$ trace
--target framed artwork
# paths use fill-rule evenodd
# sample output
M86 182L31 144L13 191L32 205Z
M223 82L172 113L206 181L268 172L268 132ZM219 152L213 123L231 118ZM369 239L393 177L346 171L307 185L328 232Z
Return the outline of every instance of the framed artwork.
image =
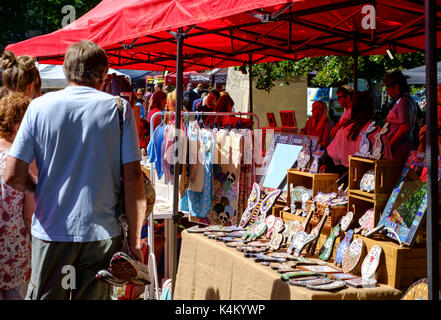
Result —
M302 149L302 146L285 144L277 144L276 146L267 171L261 182L262 188L267 191L278 189L283 190L283 189L287 190L286 183L287 170L292 168L296 161L297 157Z
M385 229L393 230L395 232L386 232L387 236L399 241L405 245L412 246L416 238L418 232L424 219L427 206L427 170L425 154L420 152L412 151L409 156L403 169L397 185L393 190L379 221L377 226L383 225ZM441 157L438 157L438 181L441 176ZM399 239L395 239L398 235Z
M303 146L304 135L293 134L275 133L263 160L262 168L257 171L257 180L264 191L268 192L277 189L283 190L282 198L286 198L287 186L287 170L295 167L296 161L299 153ZM311 150L315 150L318 141L318 137L313 136L309 136L311 143Z

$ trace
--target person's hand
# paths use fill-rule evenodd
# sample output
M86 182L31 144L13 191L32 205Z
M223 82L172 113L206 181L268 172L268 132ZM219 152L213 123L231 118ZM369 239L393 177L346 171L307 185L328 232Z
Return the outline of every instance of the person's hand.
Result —
M427 128L428 127L424 126L422 127L421 128L419 133L418 131L418 139L420 139L420 144L418 147L418 152L426 152L426 136Z
M129 248L131 253L133 256L135 258L141 262L143 263L144 261L144 256L142 251L140 247L138 246L130 246Z

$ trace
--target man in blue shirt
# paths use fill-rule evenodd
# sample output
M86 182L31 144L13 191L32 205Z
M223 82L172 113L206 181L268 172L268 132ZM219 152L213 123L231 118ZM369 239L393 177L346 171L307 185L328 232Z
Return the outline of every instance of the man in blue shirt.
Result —
M32 274L27 296L30 299L110 299L109 286L106 282L95 279L96 272L107 267L113 254L121 249L122 241L120 225L117 219L117 201L121 186L120 176L124 181L125 208L129 226L128 240L131 253L139 260L143 261L140 236L145 213L145 202L142 172L140 166L140 151L133 110L123 98L123 127L122 142L120 143L119 117L116 98L102 91L108 68L108 61L103 49L91 41L85 40L72 45L67 50L63 67L69 86L60 91L49 93L32 101L27 110L9 154L4 176L5 182L18 190L35 194L35 211L32 223ZM28 165L36 159L38 171L38 182L28 174Z

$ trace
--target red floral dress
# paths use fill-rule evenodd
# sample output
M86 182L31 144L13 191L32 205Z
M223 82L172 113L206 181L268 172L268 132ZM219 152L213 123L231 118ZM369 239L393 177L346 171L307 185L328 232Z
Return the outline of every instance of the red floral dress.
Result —
M0 185L1 189L0 200L0 290L8 290L24 285L29 281L31 273L31 237L25 225L23 215L24 197L24 193L14 189L4 183L3 176L7 158L8 150L4 150L0 152Z

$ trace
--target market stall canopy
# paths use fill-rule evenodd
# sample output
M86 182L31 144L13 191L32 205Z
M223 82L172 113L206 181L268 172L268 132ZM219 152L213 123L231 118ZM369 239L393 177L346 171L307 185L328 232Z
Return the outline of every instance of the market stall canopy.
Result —
M183 73L183 83L185 87L189 82L194 84L201 83L207 86L214 83L226 84L227 74L227 67L222 69L215 69L207 72L203 72L189 71ZM165 76L160 72L156 72L156 74L150 74L146 76L145 81L148 85L152 85L158 83L166 83L167 85L171 85L176 86L176 72L170 72Z
M61 64L65 51L69 45L83 39L90 39L102 46L108 53L110 65L115 68L174 71L176 67L176 30L185 26L184 57L184 71L197 71L246 64L251 60L255 63L295 59L305 57L329 55L362 55L385 54L386 49L399 53L424 50L424 1L416 0L239 0L232 1L218 0L190 0L180 1L158 0L130 0L124 1L104 0L93 9L72 23L60 30L6 47L17 55L28 54L38 57L41 63ZM441 46L441 15L438 9L437 30L438 46ZM437 5L441 6L441 0L436 0Z
M38 64L38 68L42 82L42 88L63 88L69 85L68 84L62 66L60 65ZM114 69L110 68L109 67L108 74L112 74L114 73L118 75L124 75L131 82L131 77Z
M194 83L194 82L209 83L211 82L211 77L207 74L202 72L188 71L190 72L185 72L183 73L184 83L185 84L189 82ZM176 73L174 72L170 72L167 76L167 83L171 84L176 85Z
M409 77L406 81L410 84L418 84L425 85L426 83L426 67L425 65L403 71L404 75ZM437 63L437 83L441 85L441 61Z
M124 69L118 69L117 71L121 72L126 75L128 75L131 79L131 83L133 88L138 88L145 87L146 83L146 76L148 76L153 74L157 74L159 72L151 71L140 70Z

